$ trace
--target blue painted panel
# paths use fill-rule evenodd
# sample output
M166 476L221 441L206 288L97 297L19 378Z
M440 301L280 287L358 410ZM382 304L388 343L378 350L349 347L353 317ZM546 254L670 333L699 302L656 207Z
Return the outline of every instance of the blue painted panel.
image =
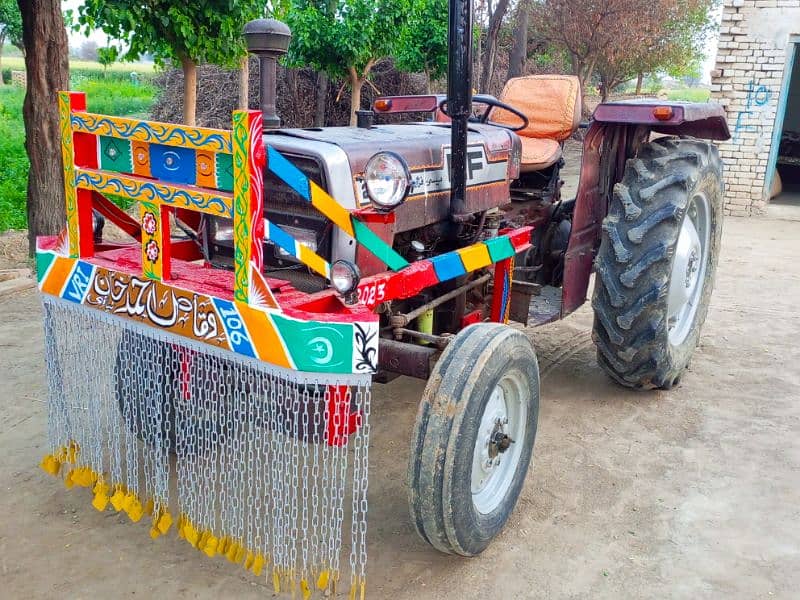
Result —
M267 231L266 231L268 239L275 243L284 250L293 256L299 258L295 239L270 221L267 221Z
M92 279L92 274L95 267L89 263L77 260L75 266L67 282L62 295L63 298L78 304L82 303Z
M196 181L196 157L194 149L154 144L150 144L151 175L155 178L167 182L194 185Z
M433 264L436 274L440 281L446 281L465 274L466 271L459 255L455 252L440 255L429 259Z
M235 352L251 357L256 358L253 346L243 320L235 306L232 302L214 297L213 296L212 300L215 307L222 320L225 331L232 348Z

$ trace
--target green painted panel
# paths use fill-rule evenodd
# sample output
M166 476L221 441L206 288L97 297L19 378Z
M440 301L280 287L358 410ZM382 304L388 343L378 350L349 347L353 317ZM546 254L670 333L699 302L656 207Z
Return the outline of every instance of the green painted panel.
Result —
M215 158L215 166L217 189L225 191L233 191L233 175L232 154L216 153Z
M37 279L41 282L45 274L55 258L55 254L51 252L36 252L36 261Z
M501 237L490 239L484 242L489 249L489 253L493 263L512 257L515 253L515 250L510 240L507 236L501 236Z
M104 170L127 173L133 173L133 168L131 142L129 141L106 136L99 136L100 140L100 168Z
M364 246L392 270L397 271L409 265L409 263L371 230L364 224L356 219L352 219L355 235L358 242Z
M303 371L317 372L348 373L352 371L353 337L352 326L343 324L299 321L287 318L280 315L271 315L295 364L296 369Z

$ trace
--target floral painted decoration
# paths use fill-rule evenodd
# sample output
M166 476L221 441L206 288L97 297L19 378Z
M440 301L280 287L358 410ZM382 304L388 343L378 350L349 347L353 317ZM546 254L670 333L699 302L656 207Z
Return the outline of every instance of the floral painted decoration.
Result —
M145 212L145 213L142 219L142 227L145 232L149 235L154 235L156 231L157 227L157 222L155 216L152 212Z
M147 257L150 261L155 263L158 258L160 250L158 244L155 240L150 240L146 245L145 249Z

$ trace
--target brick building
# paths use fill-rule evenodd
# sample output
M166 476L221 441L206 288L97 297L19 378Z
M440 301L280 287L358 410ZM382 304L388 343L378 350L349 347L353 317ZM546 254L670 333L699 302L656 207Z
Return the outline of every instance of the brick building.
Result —
M726 214L755 215L764 212L777 167L784 189L800 188L800 58L800 0L723 0L723 11L715 69L712 73L712 100L724 104L733 138L719 146L726 165Z

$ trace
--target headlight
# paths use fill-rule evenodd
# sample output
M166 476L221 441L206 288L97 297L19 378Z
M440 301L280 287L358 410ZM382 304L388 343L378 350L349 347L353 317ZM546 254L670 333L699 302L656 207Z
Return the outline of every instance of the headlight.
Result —
M357 267L348 261L342 260L336 260L331 267L331 283L335 290L343 295L348 295L356 289L360 280L360 273Z
M213 233L213 240L219 242L229 242L233 240L233 220L231 219L217 217L212 219L214 232Z
M374 206L379 210L387 211L395 208L403 202L409 190L410 174L404 161L399 155L389 152L382 152L373 156L367 163L364 175L367 194Z

